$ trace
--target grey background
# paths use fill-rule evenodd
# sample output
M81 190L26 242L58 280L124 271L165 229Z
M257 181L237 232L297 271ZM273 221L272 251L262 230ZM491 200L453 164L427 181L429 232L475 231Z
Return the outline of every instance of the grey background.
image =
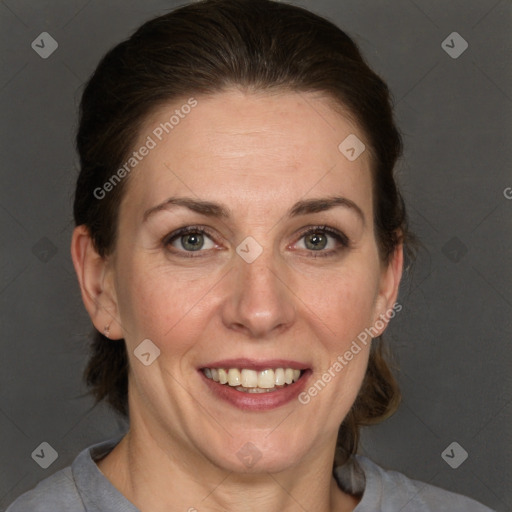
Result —
M364 429L362 451L379 463L416 478L475 498L499 511L512 510L512 380L510 371L512 336L511 243L512 203L503 192L512 185L511 114L511 2L507 0L454 1L400 0L395 2L348 0L300 1L296 2L330 18L356 39L373 68L386 79L395 97L397 115L407 151L400 165L400 176L413 227L425 245L412 274L404 280L399 300L404 309L392 322L387 334L398 360L404 401L398 413L381 425ZM1 140L0 232L2 238L0 292L1 327L0 394L0 509L51 473L69 464L83 447L119 434L126 426L104 407L93 408L81 382L90 324L82 305L69 254L72 191L77 167L73 144L77 105L82 85L107 49L124 39L143 21L179 4L165 1L3 0L0 4L2 51L0 84ZM42 59L30 45L43 30L50 33L60 46L48 59ZM58 452L58 459L45 471L32 460L31 453L44 440ZM440 45L455 30L469 43L467 51L453 60ZM470 454L457 469L450 468L440 455L455 440Z

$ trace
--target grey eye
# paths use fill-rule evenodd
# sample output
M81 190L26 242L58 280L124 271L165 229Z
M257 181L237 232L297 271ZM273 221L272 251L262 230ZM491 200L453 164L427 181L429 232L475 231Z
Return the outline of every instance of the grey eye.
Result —
M210 249L216 246L209 236L199 230L195 230L187 233L179 233L173 236L167 243L179 251L185 250L187 252L196 252L205 249Z
M318 233L314 232L306 235L304 237L306 248L312 250L323 249L327 246L328 238L326 234L322 233Z

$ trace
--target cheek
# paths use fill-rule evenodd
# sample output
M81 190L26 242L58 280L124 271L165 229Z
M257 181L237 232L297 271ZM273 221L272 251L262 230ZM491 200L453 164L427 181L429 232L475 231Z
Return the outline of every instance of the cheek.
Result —
M319 360L319 366L310 387L302 395L303 403L312 402L317 395L323 397L317 406L329 411L328 425L336 430L356 399L366 371L371 342L371 338L364 330L371 326L374 307L376 284L376 277L367 266L364 269L348 271L324 283L324 292L317 294L315 315L309 315L316 323L315 332L325 332L325 336L319 337L323 345L324 355Z
M201 321L208 303L208 291L212 286L204 276L200 279L195 278L186 270L175 270L171 272L167 269L156 268L141 261L124 261L123 270L119 273L118 294L119 313L126 333L126 342L131 346L146 338L150 339L161 348L172 341L172 351L184 350L192 339L205 330Z
M378 284L376 275L369 266L343 269L324 278L304 282L301 295L305 297L304 301L319 324L323 325L330 341L331 350L343 350L346 345L351 343L364 329L370 326L372 321L377 288ZM315 294L310 293L312 289L316 290Z

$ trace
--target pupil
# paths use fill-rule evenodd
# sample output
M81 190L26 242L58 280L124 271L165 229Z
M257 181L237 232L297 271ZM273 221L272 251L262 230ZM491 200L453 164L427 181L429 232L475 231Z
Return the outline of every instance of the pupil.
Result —
M311 235L306 240L306 245L308 245L308 239L310 242L311 247L307 247L310 248L316 249L320 248L324 248L326 245L327 241L325 236L321 234L315 233Z
M182 244L185 249L189 249L193 251L202 248L204 241L202 238L202 235L198 234L189 234L182 237Z

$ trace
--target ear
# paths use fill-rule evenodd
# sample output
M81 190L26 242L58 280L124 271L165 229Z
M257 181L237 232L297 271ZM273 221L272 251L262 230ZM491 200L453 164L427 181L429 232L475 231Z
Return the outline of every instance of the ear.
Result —
M397 311L399 311L403 308L399 304L395 306L403 269L403 244L398 244L393 253L388 264L382 265L378 292L375 303L375 311L373 324L373 332L378 333L372 337L379 337L385 330L390 319L394 317Z
M95 248L88 229L84 224L75 228L72 236L71 247L71 256L78 279L84 304L94 325L99 332L106 334L112 339L121 339L123 336L118 314L118 309L111 267L108 259L99 255Z

